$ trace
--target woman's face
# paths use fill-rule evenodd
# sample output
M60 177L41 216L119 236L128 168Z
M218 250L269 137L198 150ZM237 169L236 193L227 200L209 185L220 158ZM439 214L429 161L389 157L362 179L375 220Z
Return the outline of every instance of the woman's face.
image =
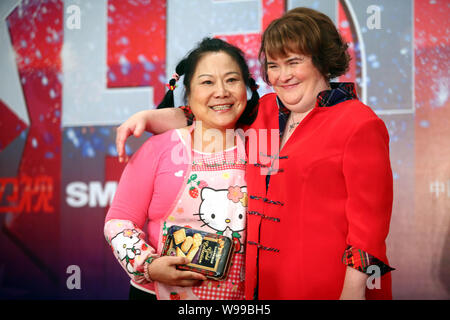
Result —
M213 128L221 130L230 128L234 128L237 121L245 109L247 101L246 88L241 71L237 63L227 54L223 52L211 52L202 57L198 63L190 84L190 94L188 98L189 104L195 116L197 121L202 121L202 125L204 129Z
M328 82L313 64L311 57L296 53L289 52L286 57L280 57L276 58L266 55L267 59L267 71L268 79L276 93L283 103L289 110L302 113L308 111L314 107L318 93L328 89Z

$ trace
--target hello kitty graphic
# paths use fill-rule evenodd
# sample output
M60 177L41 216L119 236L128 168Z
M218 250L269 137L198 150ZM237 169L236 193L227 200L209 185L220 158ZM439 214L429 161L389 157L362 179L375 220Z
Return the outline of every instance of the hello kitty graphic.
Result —
M202 187L200 196L202 201L199 208L199 213L197 214L204 223L202 227L206 225L212 229L216 230L217 234L224 235L232 238L235 243L236 252L240 251L242 246L240 240L241 236L239 232L245 230L245 221L248 198L246 187L235 186L231 186L227 189L216 190L209 187Z
M136 255L140 255L141 251L140 249L134 247L140 240L139 236L139 232L133 229L127 229L118 234L113 238L111 240L111 245L120 260L126 259L126 268L129 273L134 274L135 272L134 267L133 269L134 261Z

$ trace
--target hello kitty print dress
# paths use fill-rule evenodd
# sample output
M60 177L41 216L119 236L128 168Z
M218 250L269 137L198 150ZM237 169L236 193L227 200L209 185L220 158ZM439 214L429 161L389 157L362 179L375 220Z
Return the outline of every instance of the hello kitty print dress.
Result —
M176 134L180 143L170 151L171 160L177 162L173 154L182 151L179 156L188 163L184 166L175 165L171 170L174 177L183 178L177 194L164 215L153 215L151 211L146 212L148 219L148 236L141 230L143 226L142 217L132 219L137 214L117 214L115 207L127 206L128 204L114 205L121 202L116 196L123 198L124 195L116 194L105 224L105 235L117 259L133 280L131 284L145 291L154 292L160 300L189 300L200 299L205 300L244 299L244 278L246 213L248 196L245 180L246 159L244 145L240 137L236 139L236 146L218 153L204 153L191 149L186 133L175 129L171 139ZM147 284L143 274L143 268L146 258L160 254L169 229L172 224L227 236L234 241L235 251L228 276L225 280L219 281L207 279L200 287L182 287L170 286L156 282ZM159 187L153 182L153 195ZM170 179L160 179L159 183L168 183ZM156 164L155 170L166 171ZM133 258L127 258L127 254ZM128 215L131 219L126 219Z

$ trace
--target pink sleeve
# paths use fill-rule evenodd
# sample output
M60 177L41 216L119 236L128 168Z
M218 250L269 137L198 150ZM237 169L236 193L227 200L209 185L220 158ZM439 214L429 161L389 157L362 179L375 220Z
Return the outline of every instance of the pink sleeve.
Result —
M121 177L111 205L104 222L114 219L130 220L136 224L138 228L142 229L147 218L148 209L153 195L156 172L161 152L157 151L151 137L145 142L131 158L124 170Z
M145 241L146 235L142 230L147 219L148 215L148 209L153 195L154 183L160 152L155 152L155 139L149 138L132 157L123 172L112 203L105 219L104 235L113 252L114 255L131 279L138 283L145 283L144 270L144 266L147 259L152 256L156 256L156 250Z
M157 256L155 249L153 248L145 242L145 233L131 221L127 220L111 219L106 222L104 228L104 235L113 252L114 255L118 261L130 277L133 280L137 283L144 283L148 282L144 275L145 265L148 258Z

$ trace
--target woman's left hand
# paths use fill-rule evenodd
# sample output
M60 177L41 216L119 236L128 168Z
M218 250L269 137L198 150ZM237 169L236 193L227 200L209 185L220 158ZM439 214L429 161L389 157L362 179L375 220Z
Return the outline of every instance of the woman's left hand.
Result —
M340 296L339 300L365 300L365 294L366 284L368 277L366 274L355 269L347 266L343 289Z

